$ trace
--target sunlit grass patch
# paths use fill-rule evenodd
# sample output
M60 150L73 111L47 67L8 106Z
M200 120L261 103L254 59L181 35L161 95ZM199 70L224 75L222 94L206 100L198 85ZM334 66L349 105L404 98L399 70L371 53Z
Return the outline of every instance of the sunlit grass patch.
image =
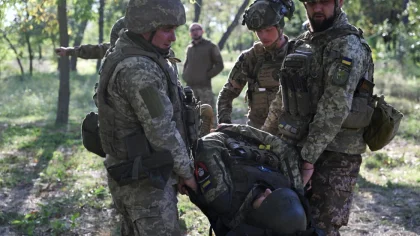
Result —
M210 225L207 218L194 204L190 202L189 198L186 196L178 196L178 208L180 216L180 221L181 229L187 232L187 235L207 235L209 231L209 227Z

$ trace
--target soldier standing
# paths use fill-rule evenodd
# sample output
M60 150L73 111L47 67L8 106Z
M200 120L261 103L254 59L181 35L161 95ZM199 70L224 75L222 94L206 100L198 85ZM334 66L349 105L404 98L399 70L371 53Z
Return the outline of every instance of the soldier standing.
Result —
M186 48L186 58L183 70L183 78L187 85L192 88L196 97L203 103L210 104L213 108L215 107L214 96L212 90L211 79L221 72L224 67L222 58L218 47L208 39L204 39L202 36L204 32L202 25L198 23L192 23L189 28L190 34L192 41Z
M304 183L308 182L312 172L312 195L310 199L312 214L317 227L325 230L328 235L339 235L339 228L348 223L354 187L356 182L362 160L361 153L365 152L366 144L363 138L364 128L369 125L373 109L369 106L369 101L372 91L373 66L370 49L363 37L361 31L348 23L347 17L341 8L345 0L300 0L304 4L309 22L309 30L290 43L291 47L282 67L281 76L281 91L277 95L270 108L269 115L262 129L266 131L279 136L287 142L297 144L303 161L302 170Z
M180 235L177 209L176 184L185 185L195 190L196 184L193 175L193 164L189 157L187 146L186 128L184 124L182 101L183 94L174 65L168 60L171 44L176 40L175 29L185 23L185 11L182 3L178 0L129 0L125 20L127 31L122 32L115 46L105 58L102 66L97 99L98 105L101 143L106 156L105 165L108 172L108 185L117 210L122 216L121 235Z
M283 34L284 22L284 17L292 17L294 10L294 6L293 1L269 0L257 0L247 9L243 17L243 22L250 30L255 32L260 41L255 43L253 47L242 53L231 71L227 82L219 94L217 106L218 118L218 123L231 123L232 103L233 99L239 96L246 84L248 84L247 96L249 112L248 115L248 124L258 129L263 125L268 113L269 107L277 92L279 87L279 79L276 73L281 67L286 52L288 41L288 37Z

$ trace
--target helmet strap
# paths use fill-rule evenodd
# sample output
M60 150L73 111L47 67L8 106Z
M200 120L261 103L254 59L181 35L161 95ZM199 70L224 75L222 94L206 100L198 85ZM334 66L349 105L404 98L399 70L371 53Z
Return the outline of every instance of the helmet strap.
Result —
M155 29L154 31L152 31L149 37L149 39L147 39L149 43L153 43L152 42L154 35L155 37L156 31Z
M276 49L277 45L277 44L282 38L283 34L282 29L278 23L276 26L275 24L276 30L277 28L278 35L277 39L270 45L264 48L268 51L272 51Z

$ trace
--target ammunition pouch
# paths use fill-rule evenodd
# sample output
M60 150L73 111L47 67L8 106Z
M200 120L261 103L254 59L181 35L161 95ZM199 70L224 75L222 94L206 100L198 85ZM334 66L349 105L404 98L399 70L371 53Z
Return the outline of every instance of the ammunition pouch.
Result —
M353 98L351 110L349 114L345 120L342 125L343 128L354 129L364 128L368 126L371 121L372 116L374 111L374 107L375 101L372 95L374 84L368 80L364 79L361 79L354 93Z
M369 147L371 151L375 151L380 149L387 145L395 136L399 128L400 123L403 117L403 114L392 106L385 102L383 95L379 97L374 94L373 98L376 102L372 117L369 126L365 130L363 137L365 141Z
M85 148L89 151L98 155L98 156L105 157L106 155L102 147L101 143L101 139L99 134L98 115L97 113L91 112L86 115L86 116L82 122L81 129L82 138L82 142Z
M309 67L311 60L311 55L304 54L298 53L293 53L286 56L281 71L281 76L282 96L284 107L286 111L293 115L306 116L310 113L311 105L310 96L308 90L307 81L309 74Z
M169 151L156 152L152 150L146 137L142 129L124 138L124 142L126 146L127 152L128 160L122 162L108 167L107 170L110 176L121 186L129 184L135 181L147 178L150 180L153 186L163 190L172 172L173 166L173 159Z

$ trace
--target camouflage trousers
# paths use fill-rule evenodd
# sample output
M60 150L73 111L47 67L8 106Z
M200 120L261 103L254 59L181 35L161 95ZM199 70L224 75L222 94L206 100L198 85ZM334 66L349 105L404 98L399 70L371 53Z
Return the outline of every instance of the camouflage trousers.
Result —
M207 104L211 105L214 110L215 108L215 102L214 95L211 88L204 88L193 86L195 87L190 87L193 89L195 97L199 99L200 100L202 104Z
M201 102L201 104L208 104L212 107L213 111L213 114L217 114L215 110L216 107L215 102L214 95L211 88L203 88L197 87L193 86L195 87L190 87L193 89L195 97L199 99ZM214 126L216 125L216 117L214 116L212 120L213 124L211 125Z
M154 235L179 236L180 232L178 219L176 187L168 182L164 190L158 189L152 186L148 179L140 180L125 186L120 186L108 175L108 183L114 203L118 212L122 215L121 236L143 236Z
M327 235L330 236L340 235L339 230L341 226L347 225L349 219L350 211L353 195L353 190L356 183L362 160L361 155L352 155L341 153L326 151L325 150L315 164L315 171L312 177L312 194L309 200L313 219L316 226L324 230Z

